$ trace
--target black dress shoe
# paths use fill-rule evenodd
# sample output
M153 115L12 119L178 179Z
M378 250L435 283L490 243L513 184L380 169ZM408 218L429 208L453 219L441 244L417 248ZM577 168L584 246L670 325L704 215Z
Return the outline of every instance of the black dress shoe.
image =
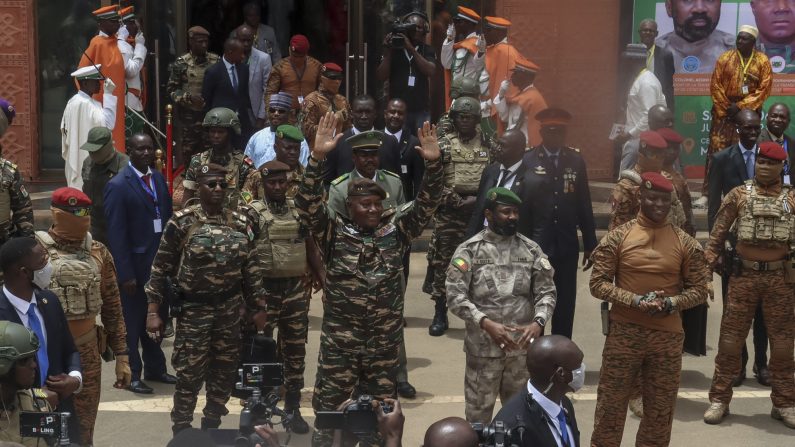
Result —
M758 367L754 364L753 371L759 384L765 386L771 386L770 381L770 376L769 371L767 366Z
M173 375L167 373L163 373L159 375L145 376L145 380L169 384L176 384L177 378Z
M400 397L407 398L414 398L416 395L416 389L408 382L397 382L397 392Z
M734 379L732 383L732 387L737 387L741 386L746 378L746 373L744 369L743 369L738 376Z
M135 393L142 394L152 394L154 390L142 381L141 380L137 380L131 382L127 389Z

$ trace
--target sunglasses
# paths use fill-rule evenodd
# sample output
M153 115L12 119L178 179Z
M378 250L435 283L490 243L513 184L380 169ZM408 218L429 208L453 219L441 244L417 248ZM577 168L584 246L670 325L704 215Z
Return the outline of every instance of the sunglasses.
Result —
M269 110L271 114L282 114L287 113L287 110L281 109L279 109L271 107Z
M204 185L211 189L215 189L219 186L223 189L227 189L229 185L228 182L224 181L210 181L202 184Z
M91 207L57 207L57 208L69 213L73 214L74 216L81 217L85 217L89 216L91 211Z

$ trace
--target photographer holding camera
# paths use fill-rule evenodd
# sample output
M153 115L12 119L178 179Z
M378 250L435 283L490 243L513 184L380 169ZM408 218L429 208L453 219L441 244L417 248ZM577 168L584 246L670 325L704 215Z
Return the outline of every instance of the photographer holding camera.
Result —
M409 13L393 24L391 32L386 35L383 44L384 53L381 62L376 70L376 77L378 81L389 81L389 98L401 98L406 102L407 106L406 126L414 133L426 121L430 121L429 102L429 80L436 70L434 51L429 45L425 44L425 38L429 31L429 26L427 16L421 12L415 11Z

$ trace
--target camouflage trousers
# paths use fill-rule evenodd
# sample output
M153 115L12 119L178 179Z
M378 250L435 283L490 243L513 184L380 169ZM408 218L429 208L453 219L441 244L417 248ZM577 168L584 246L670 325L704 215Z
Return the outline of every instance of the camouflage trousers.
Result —
M304 377L306 346L308 331L308 314L311 295L311 287L304 277L280 279L267 279L263 281L265 293L268 298L268 321L265 331L267 336L272 337L274 329L278 329L277 351L279 360L283 363L284 368L285 390L290 391L300 391L304 386Z
M209 149L206 133L202 125L204 116L203 112L186 111L180 115L179 120L180 127L179 134L178 146L175 150L182 154L188 153L195 154L202 152ZM190 160L183 160L183 164L187 165ZM189 149L186 152L185 148Z
M79 353L82 370L83 387L80 393L74 394L74 401L75 411L79 424L81 440L84 445L92 445L94 429L98 411L98 406L100 401L101 381L102 361L99 352L96 337L92 340L76 347ZM97 332L92 327L92 331Z
M174 425L188 425L192 422L198 396L203 384L205 385L207 402L203 412L207 419L217 421L228 412L226 406L237 378L237 370L240 352L240 336L242 296L237 295L218 305L187 303L182 316L177 321L172 360L177 379L174 396L174 405L170 416Z
M429 256L432 250L432 258L429 265L433 268L433 288L432 299L437 300L442 300L446 302L446 288L445 284L447 267L457 247L464 241L467 223L471 214L448 207L443 207L438 210L434 217L435 226L432 236L432 246L429 250Z
M680 333L660 331L633 324L611 321L603 352L602 368L600 372L591 447L617 447L621 445L628 403L635 387L640 386L642 394L644 414L637 433L635 444L641 446L669 446L674 411L680 380L684 335Z
M502 358L484 357L479 357L466 353L465 385L465 412L466 420L471 423L477 422L489 425L492 419L493 411L498 395L502 404L505 403L525 386L529 377L524 355L507 356Z
M318 368L313 398L313 411L333 411L351 397L356 388L362 392L373 396L376 401L386 398L395 398L395 384L394 377L398 354L398 344L380 350L354 353L343 351L331 345L323 333L318 358ZM333 445L333 430L315 430L312 437L312 447L329 446ZM370 440L362 440L360 445L374 445L379 442L374 438Z
M784 282L785 271L756 271L744 268L741 276L731 276L729 280L728 299L724 309L721 324L718 351L715 361L715 370L709 396L711 402L730 403L732 396L732 381L741 371L741 352L744 345L758 305L761 304L770 344L770 358L768 366L772 388L771 399L774 406L780 408L795 406L795 380L793 376L795 365L793 357L795 330L793 318L795 296L792 285Z

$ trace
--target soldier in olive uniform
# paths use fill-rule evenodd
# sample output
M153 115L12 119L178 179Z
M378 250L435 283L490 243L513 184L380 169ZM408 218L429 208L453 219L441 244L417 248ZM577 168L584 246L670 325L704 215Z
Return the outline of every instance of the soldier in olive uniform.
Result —
M709 393L710 405L703 416L707 424L719 424L729 413L729 405L732 399L732 381L741 373L741 351L757 308L761 304L770 343L770 357L769 366L772 405L771 417L782 421L786 427L795 429L795 387L793 353L795 330L793 323L795 270L793 266L793 247L795 243L795 191L788 185L782 183L782 174L787 154L783 147L774 142L761 142L756 158L754 178L735 188L725 197L718 211L705 251L706 262L714 269L721 267L730 272L727 301L722 319L714 375ZM733 235L737 239L733 255L724 250L726 240Z
M537 243L517 232L520 198L507 188L495 187L486 192L486 207L484 211L489 226L458 246L448 267L446 284L448 304L451 312L466 321L466 335L464 349L466 354L465 389L466 420L488 424L491 420L497 395L503 405L525 385L529 376L525 362L525 354L528 344L542 335L543 329L552 316L555 307L556 295L551 265Z
M34 231L32 202L28 193L25 188L17 166L11 162L1 157L2 153L0 151L0 246L12 237L27 236L32 236ZM1 138L13 121L15 114L15 108L0 97L0 136Z
M3 406L0 416L4 422L4 426L0 433L0 441L34 447L48 444L43 438L21 437L20 432L20 412L50 412L52 409L43 390L39 388L32 388L35 383L37 364L36 357L40 344L35 334L22 325L8 321L0 321L0 349L4 353L0 360L0 397L2 398Z
M452 100L454 100L460 97L468 97L480 100L480 89L478 83L474 79L461 77L453 81L450 88L450 96ZM438 119L437 130L438 137L441 138L454 131L454 125L449 112L446 112Z
M289 169L286 176L287 186L287 197L291 199L295 197L304 172L304 168L299 161L299 157L305 140L303 135L299 129L295 126L287 124L282 124L275 129L275 140L273 146L275 154L275 160L287 165ZM264 200L265 195L263 187L264 179L261 170L259 175L252 176L245 186L246 194L250 195L252 199L256 197L259 200Z
M430 262L434 272L432 298L435 302L435 314L428 331L431 336L442 336L448 327L445 287L446 269L455 250L465 237L466 229L475 205L481 176L483 171L489 162L489 148L483 141L480 126L480 104L478 100L470 97L460 97L453 102L450 111L454 130L439 140L444 168L444 186L440 206L434 218L435 225L432 237L432 244L433 257Z
M248 191L256 197L256 189L252 189L252 184L256 184L259 174L251 160L240 151L232 146L232 138L233 132L238 135L241 133L240 122L236 113L230 109L219 107L207 112L202 125L208 129L208 140L211 145L210 149L193 156L185 173L183 203L183 207L187 206L189 200L193 198L199 185L196 180L198 176L198 170L203 166L211 163L223 166L227 172L225 181L229 188L225 195L225 207L234 210L243 202L241 192Z
M329 111L337 115L338 119L338 132L342 132L352 127L351 108L345 96L338 93L343 77L342 69L336 63L326 63L321 68L320 82L317 90L308 94L301 106L301 111L299 115L299 123L311 149L314 140L314 136L320 119Z
M94 239L106 245L108 244L106 233L107 226L104 211L104 189L108 182L129 164L129 157L125 154L118 152L114 147L112 141L112 134L110 130L104 127L95 127L89 131L87 142L80 147L89 153L89 158L84 162L82 170L83 185L82 189L92 202L91 213L91 234Z
M426 121L420 135L421 153L427 164L423 186L415 201L384 213L382 203L386 195L383 189L370 179L358 179L351 182L346 203L350 219L337 215L333 219L323 201L324 190L322 176L326 155L334 148L341 135L332 136L337 123L333 114L327 113L320 121L313 151L296 200L301 217L312 234L320 235L325 255L327 277L324 290L324 312L313 406L316 411L335 410L350 397L357 383L363 391L379 400L395 397L395 382L393 374L403 334L402 330L404 299L403 289L404 277L402 258L413 238L417 237L433 215L442 193L443 174L439 148L434 131ZM331 446L332 430L319 430L313 434L313 446Z
M174 434L191 426L199 392L205 384L207 402L203 411L202 428L217 428L220 424L220 418L228 413L226 406L237 378L236 370L240 352L241 313L245 308L258 332L264 329L267 309L261 278L262 274L251 225L245 214L224 206L228 187L228 173L221 165L209 164L198 168L197 182L199 195L199 203L177 212L166 226L146 290L148 299L147 331L157 342L162 337L164 324L158 312L166 294L166 278L173 278L183 304L182 314L178 315L172 362L177 378L171 416Z
M209 40L209 32L201 26L194 26L188 30L189 43L189 52L177 58L170 66L170 74L167 86L167 92L176 105L176 118L180 127L179 138L179 150L183 158L183 163L187 163L191 156L209 148L206 144L204 128L202 130L202 120L204 116L205 99L201 95L205 70L219 61L219 56L207 51Z

